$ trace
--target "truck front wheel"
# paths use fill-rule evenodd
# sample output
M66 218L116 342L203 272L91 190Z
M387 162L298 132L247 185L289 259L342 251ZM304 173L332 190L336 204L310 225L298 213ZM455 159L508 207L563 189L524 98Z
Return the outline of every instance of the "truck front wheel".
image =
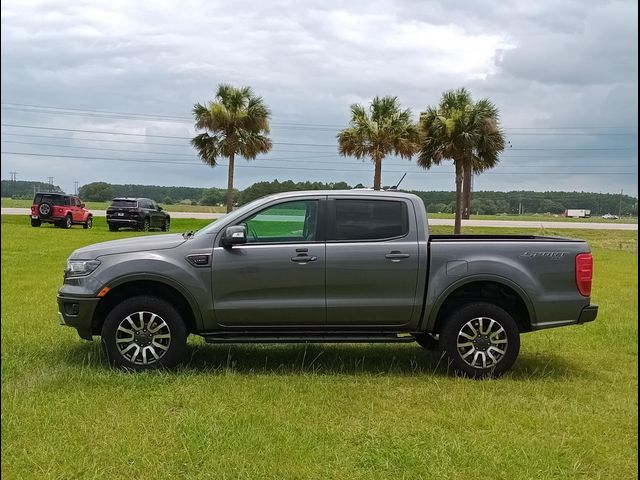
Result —
M160 298L149 296L136 296L128 299L116 305L106 317L101 332L102 342L110 364L116 367L135 371L168 368L172 368L182 360L186 351L187 332L183 318L173 306Z
M453 312L445 321L439 339L440 345L452 367L459 373L474 378L497 377L506 372L514 363L519 353L520 341L518 326L510 314L498 306L493 304L482 302L475 302L463 306Z

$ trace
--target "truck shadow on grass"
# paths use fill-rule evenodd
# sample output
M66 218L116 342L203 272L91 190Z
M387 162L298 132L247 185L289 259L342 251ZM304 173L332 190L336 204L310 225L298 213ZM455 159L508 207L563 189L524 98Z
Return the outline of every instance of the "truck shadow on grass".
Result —
M349 344L345 345L312 344L306 345L191 345L189 351L190 356L181 368L188 370L205 370L228 371L239 373L305 374L332 375L350 375L367 374L371 375L438 376L454 376L454 372L449 368L447 360L439 352L426 350L416 345ZM563 357L554 355L529 355L525 354L520 355L513 368L507 375L514 379L583 377L591 374Z
M448 367L446 359L437 352L425 350L417 345L351 344L257 344L209 345L202 343L189 343L186 359L177 369L176 374L183 373L308 375L384 375L453 377L455 373ZM566 357L553 354L528 354L522 351L512 370L505 375L514 380L535 379L553 379L591 377L594 373L583 368ZM77 366L82 365L93 368L109 368L106 358L99 341L76 345L64 355L66 363Z

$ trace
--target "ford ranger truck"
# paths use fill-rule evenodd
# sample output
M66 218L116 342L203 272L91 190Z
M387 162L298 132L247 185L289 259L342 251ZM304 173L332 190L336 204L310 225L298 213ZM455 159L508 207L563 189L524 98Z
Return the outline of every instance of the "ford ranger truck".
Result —
M56 295L62 324L75 328L83 340L101 336L110 364L127 369L138 370L174 367L185 356L187 335L200 335L209 343L276 342L416 342L426 348L440 348L455 371L470 377L499 376L515 363L520 347L520 335L542 329L588 323L595 319L599 308L591 303L592 257L586 241L527 235L434 235L429 232L425 207L420 197L397 191L351 191L290 192L273 195L253 201L194 233L143 236L89 245L74 251L68 259L63 284Z

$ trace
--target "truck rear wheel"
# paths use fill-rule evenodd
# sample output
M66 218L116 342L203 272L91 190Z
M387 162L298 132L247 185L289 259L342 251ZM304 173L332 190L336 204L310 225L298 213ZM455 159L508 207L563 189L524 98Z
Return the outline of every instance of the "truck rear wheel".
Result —
M458 373L474 378L496 377L501 375L511 368L519 353L520 339L518 326L510 314L503 309L491 303L475 302L463 306L456 310L446 319L440 335L440 345L451 365Z
M138 296L127 299L116 305L106 317L101 332L102 342L110 364L119 368L138 371L173 367L181 361L186 351L187 332L183 318L173 306L160 298L151 296Z

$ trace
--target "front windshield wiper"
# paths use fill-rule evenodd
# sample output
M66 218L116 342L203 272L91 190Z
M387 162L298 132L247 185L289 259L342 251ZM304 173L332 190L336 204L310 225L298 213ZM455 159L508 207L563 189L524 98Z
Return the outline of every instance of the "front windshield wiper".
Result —
M194 231L190 231L182 234L182 235L184 239L188 239L194 236L195 234L195 232Z

